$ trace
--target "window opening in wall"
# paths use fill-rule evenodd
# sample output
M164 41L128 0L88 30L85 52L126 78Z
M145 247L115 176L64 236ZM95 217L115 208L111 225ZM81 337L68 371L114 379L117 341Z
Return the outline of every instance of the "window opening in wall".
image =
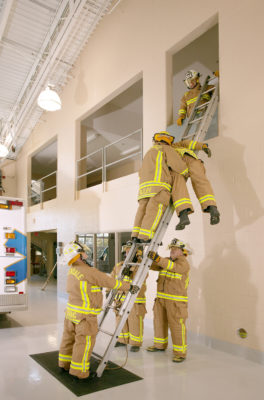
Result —
M175 54L173 56L173 79L172 83L173 87L173 124L166 129L169 131L178 139L182 136L187 124L187 116L183 121L183 123L180 127L176 122L181 115L181 100L184 94L189 91L189 90L184 82L186 73L187 71L192 70L200 73L200 83L203 84L208 74L212 77L215 75L212 73L219 70L219 50L218 25L216 25L210 29L187 46ZM216 110L213 118L204 140L207 140L216 136L218 136L218 110ZM195 128L195 124L191 129L189 133L193 133ZM188 99L191 107L192 98Z
M29 193L29 204L32 205L44 202L56 198L57 194L57 141L53 142L35 154L31 159L31 179L30 184L28 189Z
M96 185L134 173L138 171L140 167L142 158L142 137L143 115L143 81L141 79L90 116L81 122L80 151L80 157L76 165L77 175L77 190L81 190Z
M113 269L114 265L123 260L123 256L121 251L122 245L126 243L131 237L131 232L117 232L113 233L101 233L76 234L76 240L82 244L86 244L89 248L91 252L88 252L88 260L91 265L95 267L104 272L110 273Z

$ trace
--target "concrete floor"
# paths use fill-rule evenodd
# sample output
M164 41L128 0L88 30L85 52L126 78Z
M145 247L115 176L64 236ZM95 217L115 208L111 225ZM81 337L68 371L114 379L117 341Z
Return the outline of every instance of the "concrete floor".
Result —
M109 400L109 398L117 400L136 400L144 399L148 400L170 398L181 400L241 400L262 399L264 388L264 366L200 345L189 343L188 358L185 362L179 365L171 362L171 349L163 353L154 354L146 352L145 348L152 343L152 330L150 321L147 321L145 332L143 349L138 353L130 353L126 368L144 378L143 380L81 397L83 399ZM29 291L30 299L30 307L28 311L15 312L6 317L0 317L0 398L4 400L27 400L31 399L46 400L69 400L77 397L65 387L32 359L28 355L51 351L58 349L62 331L63 311L65 307L65 300L57 300L55 282L49 284L45 293L40 290L42 281L34 279L31 283ZM121 364L125 357L125 349L119 348L114 351L112 360Z

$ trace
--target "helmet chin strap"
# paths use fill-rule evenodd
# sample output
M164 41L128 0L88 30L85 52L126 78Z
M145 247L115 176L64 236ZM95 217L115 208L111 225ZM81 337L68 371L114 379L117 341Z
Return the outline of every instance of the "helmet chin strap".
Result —
M82 262L91 267L91 266L85 257L84 259L81 253L80 255L80 258Z

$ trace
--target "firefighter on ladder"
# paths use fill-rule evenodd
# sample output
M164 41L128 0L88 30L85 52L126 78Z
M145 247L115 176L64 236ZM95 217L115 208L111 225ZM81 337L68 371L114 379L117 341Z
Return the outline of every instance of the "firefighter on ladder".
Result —
M189 90L183 95L178 113L177 125L180 126L182 125L183 121L186 117L189 117L200 93L201 89L201 85L199 80L200 76L200 73L194 70L190 70L186 72L186 73L184 82ZM201 104L209 101L211 97L211 92L203 94L201 98ZM207 90L213 88L213 85L208 85ZM214 72L215 76L219 76L218 70L215 74ZM199 111L196 112L199 113Z
M130 351L134 352L138 352L143 342L144 320L145 315L147 311L145 306L146 302L146 298L145 294L146 290L146 279L139 292L132 309L124 326L116 344L115 347L126 346L127 343L131 345ZM128 268L124 275L123 282L132 283L138 269L137 266L126 267ZM123 264L123 260L114 267L114 268L111 274L112 277L116 278L118 277ZM115 302L117 307L121 306L125 298L125 295L121 289L118 294ZM127 241L127 243L122 246L122 253L128 254L133 244L133 241ZM142 259L142 250L138 249L134 260L132 261L135 262L140 263ZM118 323L118 317L117 320Z
M212 187L207 177L203 161L198 158L194 151L195 150L202 150L206 153L208 157L211 157L211 151L208 146L208 144L190 140L183 140L172 144L172 146L181 157L188 167L188 171L195 194L200 203L203 212L210 213L210 224L214 225L220 222L220 214L217 208L215 197ZM180 214L183 224L175 228L179 230L183 228L190 223L188 216L188 209L180 210L181 204L181 198L179 201L176 195L173 197L173 203L176 211ZM187 196L189 199L189 195L187 191Z
M157 295L153 309L154 313L154 345L147 348L147 351L152 352L165 351L168 345L168 328L170 328L173 346L173 362L181 362L185 360L187 352L186 327L185 323L188 316L188 303L187 290L189 282L189 273L190 267L187 259L187 255L192 253L185 244L178 239L173 239L168 247L170 250L170 258L165 258L161 257L156 253L152 251L148 252L148 257L153 260L150 270L160 271L157 282Z
M177 192L177 197L181 203L182 209L188 209L188 213L194 212L191 203L186 193L186 182L184 177L188 172L188 168L181 156L171 147L174 137L166 132L158 132L153 137L154 144L149 150L144 157L141 168L139 172L140 182L138 197L139 206L135 217L134 226L132 230L132 241L150 242L154 235L162 216L170 202L172 189L172 184ZM181 225L181 218L179 214L180 220Z
M97 316L101 312L103 300L102 287L106 287L112 289L121 289L135 294L140 289L127 282L122 282L113 278L91 266L87 261L87 247L77 242L71 242L65 246L63 252L65 260L70 267L67 278L67 290L69 297L65 313L64 328L62 339L59 352L59 367L67 371L72 375L80 379L89 378L89 373L90 359L98 331Z

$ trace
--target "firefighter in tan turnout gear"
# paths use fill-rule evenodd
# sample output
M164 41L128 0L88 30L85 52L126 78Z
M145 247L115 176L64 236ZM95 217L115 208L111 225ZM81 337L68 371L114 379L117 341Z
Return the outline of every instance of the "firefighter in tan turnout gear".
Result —
M146 290L146 280L142 286L136 299L133 307L123 328L115 347L125 346L127 344L131 345L130 351L135 352L139 351L142 345L143 341L144 319L146 312L146 298L145 294ZM124 277L122 281L132 283L138 268L137 266L131 266L130 268L128 267ZM118 277L123 264L123 260L115 266L111 274L112 277L116 278ZM125 253L127 255L133 244L132 241L128 241L125 245L122 246L122 253ZM125 297L121 290L117 296L116 305L120 307ZM138 250L133 262L141 262L142 256L142 250Z
M172 148L171 144L173 143L174 137L165 132L158 132L153 137L154 144L149 150L144 157L141 168L139 172L140 182L138 197L139 204L132 231L132 239L148 242L152 239L164 212L169 204L172 190L172 185L177 194L178 201L186 199L186 184L184 176L188 171L187 165L179 154ZM188 208L188 213L193 211L190 200L187 205L183 203L182 208Z
M181 126L183 121L187 117L189 117L196 102L199 95L200 95L201 87L199 79L200 77L200 73L194 70L189 70L186 74L184 82L189 90L183 95L178 113L177 125ZM202 104L209 101L211 97L211 92L202 94L201 103ZM211 89L214 85L208 85L207 90ZM215 74L216 76L220 76L216 73Z
M220 214L217 208L214 193L211 185L207 177L203 161L198 158L194 151L195 150L203 150L211 158L211 151L208 146L208 144L190 140L184 140L172 144L172 146L185 162L188 168L188 176L190 176L192 185L197 198L199 201L203 212L210 213L210 222L212 226L220 222ZM181 217L184 222L183 227L178 225L178 229L182 229L189 224L188 209L185 209L180 212ZM182 207L182 201L172 201L177 212L179 207ZM186 206L189 201L189 194L185 200Z
M170 253L170 258L162 258L157 253L150 251L147 256L154 261L150 269L159 271L159 276L157 282L157 295L153 309L154 313L154 345L146 349L151 352L164 351L168 345L168 327L170 328L173 345L173 361L178 362L185 361L187 350L186 331L185 322L188 316L188 301L187 290L189 282L189 272L190 268L186 255L192 253L187 248L185 244L178 239L173 239L169 245Z
M114 289L130 290L134 294L140 289L136 286L132 286L127 282L122 282L109 276L95 268L91 267L87 261L87 256L85 246L77 242L72 242L65 246L63 252L65 260L70 267L67 279L67 290L69 297L65 313L64 330L59 352L59 366L80 379L89 377L89 362L98 331L97 316L101 311L103 299L102 292L102 287Z

